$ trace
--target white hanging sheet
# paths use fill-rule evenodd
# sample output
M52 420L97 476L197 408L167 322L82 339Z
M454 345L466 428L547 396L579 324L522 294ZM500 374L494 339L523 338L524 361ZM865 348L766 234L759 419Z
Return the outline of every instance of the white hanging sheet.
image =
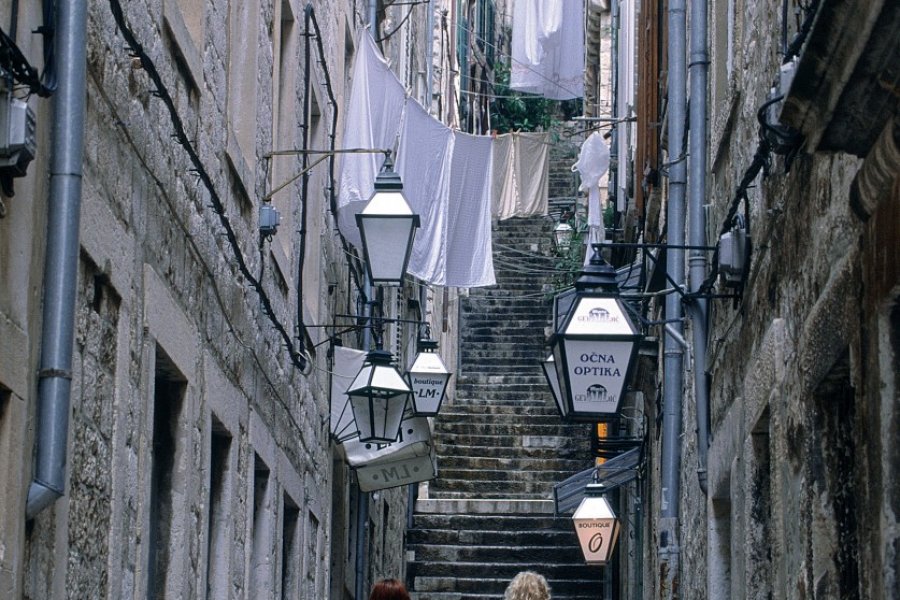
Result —
M453 150L453 135L451 130L432 117L416 102L410 101L401 135L397 166L404 185L404 193L413 211L420 215L420 227L417 232L407 271L421 280L436 283L443 281L446 268L446 241L448 233L448 220L446 200L449 192L450 162Z
M583 97L584 49L584 0L514 0L513 15L512 58L510 82L511 89L559 100Z
M330 427L332 435L341 440L357 437L357 428L346 391L362 367L367 354L365 351L335 345L331 385L331 404Z
M342 148L383 149L394 149L397 141L406 98L405 90L390 69L387 62L379 53L372 37L366 31L365 35L358 35L358 51L353 69L352 82L342 141ZM354 215L362 210L374 192L374 180L384 160L384 154L347 154L342 156L338 203L338 225L347 240L357 247L361 248L361 241Z
M454 142L450 173L450 181L448 199L448 231L446 245L446 280L440 285L460 287L474 287L495 285L495 278L492 257L491 208L492 138L488 136L477 136L454 131Z
M502 220L519 216L546 215L548 210L549 167L549 133L511 133L496 136L493 145L493 162L494 174L492 188L492 213L495 218Z
M342 147L389 148L402 136L396 167L403 178L404 192L411 206L420 216L421 227L417 233L408 269L411 274L427 282L440 286L477 287L495 284L491 239L491 137L457 134L431 116L414 100L407 97L402 84L389 69L368 31L361 30L358 56L356 60ZM339 214L338 225L345 238L356 246L362 246L354 216L365 207L373 191L374 179L383 160L381 155L350 155L343 157L338 200ZM410 118L415 125L401 126Z

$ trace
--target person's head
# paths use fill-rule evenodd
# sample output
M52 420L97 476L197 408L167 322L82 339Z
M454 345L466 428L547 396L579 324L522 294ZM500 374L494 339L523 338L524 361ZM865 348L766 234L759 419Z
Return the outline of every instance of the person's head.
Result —
M390 578L388 579L383 579L375 583L372 589L369 600L410 600L410 597L403 583L395 579Z
M542 575L531 571L524 571L517 574L510 583L505 592L504 596L504 600L550 600L550 590L547 581Z

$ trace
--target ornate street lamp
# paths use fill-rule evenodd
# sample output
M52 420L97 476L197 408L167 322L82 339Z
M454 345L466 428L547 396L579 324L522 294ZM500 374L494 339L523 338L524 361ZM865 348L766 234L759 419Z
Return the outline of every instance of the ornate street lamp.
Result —
M369 353L364 364L348 388L347 392L359 434L359 441L389 443L397 439L411 389L393 364L391 353L379 348Z
M572 517L583 555L587 564L605 565L610 561L619 534L620 524L604 495L605 489L602 484L588 484L586 488L584 498Z
M554 245L558 253L566 253L570 248L575 232L572 226L564 222L560 222L553 228L553 239Z
M596 251L576 282L574 297L568 295L563 302L555 302L553 352L562 402L566 406L562 416L575 420L601 420L616 415L635 355L640 335L618 294L614 269ZM563 312L570 300L570 308Z
M440 355L435 352L438 346L437 342L430 339L423 339L418 342L419 352L407 374L409 385L412 391L413 410L416 416L434 416L438 414L443 400L446 394L446 390L451 374L441 359Z
M419 215L413 213L402 192L403 187L400 176L393 169L393 163L388 151L381 172L377 175L374 185L374 194L362 212L356 215L357 224L360 230L364 257L370 280L374 284L393 285L398 286L402 284L412 249L415 232L419 225Z

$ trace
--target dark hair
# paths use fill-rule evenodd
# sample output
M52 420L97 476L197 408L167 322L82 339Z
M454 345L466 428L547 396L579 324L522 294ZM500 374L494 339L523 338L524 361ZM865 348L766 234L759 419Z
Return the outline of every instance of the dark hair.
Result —
M369 600L410 600L410 597L403 583L396 579L391 578L378 581L373 587L370 595Z

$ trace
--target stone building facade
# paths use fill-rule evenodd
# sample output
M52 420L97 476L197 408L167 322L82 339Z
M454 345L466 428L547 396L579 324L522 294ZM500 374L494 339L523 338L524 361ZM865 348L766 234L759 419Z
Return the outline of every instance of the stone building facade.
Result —
M669 317L661 301L649 299L649 340L659 340L656 357L644 356L635 386L645 400L635 409L644 415L646 463L636 488L621 496L618 507L631 520L615 568L622 598L893 598L900 595L897 474L900 470L897 375L900 370L898 241L900 237L900 104L896 92L900 14L895 3L825 0L818 2L671 2L667 5L687 8L688 16L705 3L709 17L709 73L704 207L707 280L700 288L686 279L684 340L680 423L677 429L677 524L674 538L661 517L671 490L664 489L666 385L667 336L658 322ZM673 240L673 224L666 221L676 163L691 160L689 146L673 146L670 125L672 103L666 85L676 59L693 69L706 61L686 48L685 57L667 54L670 17L664 2L638 2L636 158L634 188L638 192L634 237L648 242ZM742 228L748 233L747 260L728 272L719 237ZM693 333L701 324L691 306L702 296L708 303L706 350L698 350ZM699 351L703 353L708 394L708 422L703 419L705 403L694 383ZM700 452L707 441L697 434L708 427L708 452ZM699 215L688 213L686 231ZM687 178L688 193L699 180Z
M358 27L370 22L369 4L356 0L249 2L166 0L131 1L86 2L86 103L73 314L74 352L71 367L71 394L60 406L68 422L62 497L26 517L28 495L40 450L39 370L41 365L47 218L58 199L51 197L55 96L26 100L36 115L37 152L24 177L13 178L15 196L0 196L0 583L2 598L354 598L378 576L403 576L407 488L362 495L329 432L329 339L325 329L360 298L359 263L348 259L337 234L329 200L334 188L327 162L292 180L307 163L299 154L271 155L273 151L299 149L306 129L309 149L326 150L339 139ZM42 66L41 39L31 32L48 22L39 2L24 1L0 6L0 21L31 65ZM398 56L398 77L411 82L425 67L425 7L420 5L401 33L382 42L387 54ZM274 206L282 217L277 232L260 231L262 206ZM400 22L408 7L385 8L378 2L376 20ZM308 95L303 60L310 63Z

